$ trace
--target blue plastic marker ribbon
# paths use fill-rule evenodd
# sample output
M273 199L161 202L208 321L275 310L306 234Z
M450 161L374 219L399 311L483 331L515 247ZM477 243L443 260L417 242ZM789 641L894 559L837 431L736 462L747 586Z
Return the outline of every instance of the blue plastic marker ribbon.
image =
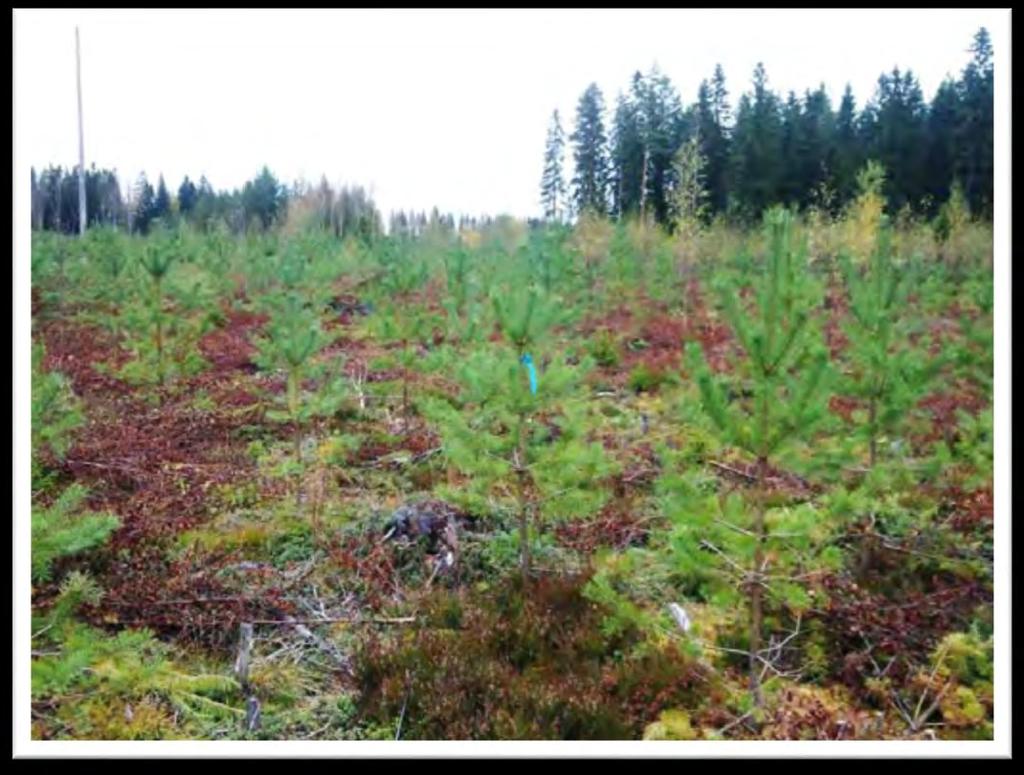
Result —
M531 355L526 353L521 356L520 361L527 368L529 376L531 393L536 396L537 390L537 378L536 373Z

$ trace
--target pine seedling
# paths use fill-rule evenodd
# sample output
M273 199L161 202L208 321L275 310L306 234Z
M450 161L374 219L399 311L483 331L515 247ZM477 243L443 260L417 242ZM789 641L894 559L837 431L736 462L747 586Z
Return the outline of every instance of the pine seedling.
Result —
M961 310L960 327L963 339L955 355L958 368L966 376L981 386L990 397L993 392L994 365L993 356L994 335L993 316L993 275L990 269L982 268L976 276L968 279L962 292L973 308Z
M50 580L54 562L60 558L73 556L104 543L109 536L120 524L117 516L80 511L87 493L85 488L75 483L62 493L50 507L32 509L32 579L37 582Z
M45 350L42 343L33 344L32 355L32 407L31 424L32 446L32 490L38 490L46 484L42 460L46 453L60 460L64 457L70 442L70 434L85 421L79 403L65 377L58 372L44 372L42 366Z
M727 443L752 455L757 460L748 502L733 497L721 499L706 495L694 478L677 480L677 507L673 509L676 526L674 549L684 568L722 567L726 573L716 575L718 593L732 594L738 587L746 592L749 605L749 658L751 691L756 705L762 705L761 676L765 666L761 647L765 592L798 608L806 603L806 595L788 572L801 564L803 553L793 548L809 549L816 526L811 507L785 510L781 516L769 513L768 475L770 462L796 440L807 437L826 412L827 353L810 315L820 302L821 290L807 273L805 253L791 245L792 216L782 209L766 214L770 248L761 271L752 278L753 296L749 309L741 300L742 285L736 280L721 282L718 288L727 317L745 353L738 367L743 384L723 385L714 379L697 343L687 345L688 368L697 380L704 408Z
M103 286L101 290L101 298L106 298L120 304L122 297L121 281L128 264L128 257L114 231L105 228L91 230L87 235L90 259L101 266L105 276Z
M572 368L556 358L532 381L515 347L505 342L467 355L456 374L461 388L458 407L442 399L425 399L424 412L442 435L444 454L452 467L470 478L462 488L441 487L441 494L480 514L498 511L507 503L514 508L518 524L520 573L525 588L531 575L531 547L546 523L583 517L599 510L609 495L598 483L614 471L600 444L587 442L585 409L577 400L582 379L590 366L589 360Z
M866 266L860 271L844 253L841 263L850 300L850 317L845 330L849 339L848 357L851 367L840 383L840 390L867 403L867 417L859 433L868 444L868 465L873 468L879 458L879 442L882 437L899 431L929 382L936 376L944 361L941 357L928 358L910 345L910 329L903 319L908 292L908 275L893 261L890 230L884 226L879 230L876 248Z
M451 319L461 320L464 314L472 292L472 281L469 251L461 245L443 254L447 291L448 295L445 304Z
M283 369L287 376L286 402L288 411L282 415L276 412L267 413L271 419L284 419L292 423L295 461L297 468L297 482L301 480L301 433L304 420L308 419L308 412L303 412L301 385L304 378L308 377L313 357L329 342L329 337L322 329L317 311L306 306L296 292L287 292L284 296L271 300L271 316L265 329L265 336L258 340L256 361L259 366L266 369ZM301 502L301 489L297 483L296 490L297 502Z
M564 319L565 310L560 307L557 299L542 293L532 286L506 286L492 292L491 298L496 322L505 339L517 349L519 356L523 356L531 345L541 344L553 326Z
M164 350L163 328L164 320L162 284L175 260L176 256L173 245L164 245L158 243L147 245L139 258L142 266L150 278L152 295L152 317L154 329L154 343L156 351L156 367L158 384L163 385L165 379L163 354Z
M496 320L505 341L467 356L457 376L462 386L462 412L444 401L426 401L426 415L439 426L448 460L457 469L471 476L469 495L473 507L486 509L496 490L510 495L515 503L519 526L520 572L524 586L530 584L532 531L538 531L543 520L579 516L599 508L606 495L592 484L611 470L600 446L585 442L583 414L572 404L581 380L590 365L589 360L571 368L560 358L541 358L546 335L562 314L557 301L530 287L492 297Z

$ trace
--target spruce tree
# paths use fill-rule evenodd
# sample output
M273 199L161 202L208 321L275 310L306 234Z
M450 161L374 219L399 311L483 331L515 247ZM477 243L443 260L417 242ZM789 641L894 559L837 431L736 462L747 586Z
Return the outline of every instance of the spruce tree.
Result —
M882 164L887 171L886 196L893 212L897 212L906 205L916 208L925 192L925 167L927 144L925 107L920 88L912 72L901 73L897 67L892 72L880 76L871 107L864 117L863 140L867 154Z
M797 208L804 193L802 175L803 158L800 137L802 118L802 106L795 93L790 90L782 112L781 145L782 162L778 191L778 201L790 207Z
M993 54L990 36L984 27L976 33L971 47L972 59L964 70L959 84L960 92L960 115L958 121L956 175L963 183L966 195L972 211L991 215L993 198L993 163L994 77Z
M198 191L194 183L193 183L186 174L178 190L178 201L179 211L183 217L190 216L195 206L198 195Z
M949 197L955 170L955 163L958 150L956 141L957 121L961 111L956 83L951 79L946 79L938 88L931 104L928 114L927 131L928 139L925 189L931 204L928 215L934 215L938 209Z
M541 185L541 198L545 219L557 221L564 219L565 182L563 176L564 134L560 122L558 111L556 109L552 115L545 146L545 157L544 168Z
M607 192L610 176L606 136L603 121L604 106L601 92L596 84L591 84L582 95L577 106L576 127L570 139L573 144L575 172L572 182L572 199L577 214L588 211L604 216L608 210L608 199Z
M669 223L670 193L674 186L673 173L674 156L681 143L685 127L684 117L679 97L667 76L654 67L642 80L633 84L639 89L635 97L639 116L639 126L645 154L642 180L641 203L641 213L645 216L650 216L658 223L665 224Z
M709 214L724 211L726 203L726 170L728 158L728 140L724 120L728 109L723 75L720 67L716 67L714 82L702 81L698 89L698 98L691 111L692 115L690 132L698 135L700 139L701 153L706 161L706 174Z
M759 63L754 72L752 93L743 95L740 101L733 133L730 162L730 191L735 200L737 209L752 218L757 218L772 204L778 201L782 171L782 122L778 97L769 90L767 78L763 65Z
M153 205L153 218L166 220L171 214L171 201L169 193L162 175L160 175Z
M827 182L829 172L835 163L833 151L834 144L835 120L827 93L821 84L817 90L805 93L802 112L797 130L796 145L799 168L798 173L800 184L798 200L800 206L805 208L811 204L814 192Z
M708 180L710 203L713 213L724 212L727 204L727 181L731 126L730 121L730 110L724 72L719 63L715 68L711 83L710 95L712 112L714 120L714 130L709 133L702 129L702 134L705 145L705 154L708 160Z
M148 234L151 222L155 216L155 192L143 172L136 183L135 198L136 203L133 221L135 230L143 234Z
M612 212L618 219L639 211L645 156L644 145L640 127L640 119L635 101L631 97L619 94L613 125L611 158L612 170ZM634 83L643 77L637 72L634 76Z
M761 646L765 615L766 594L798 611L806 607L807 596L800 582L803 566L812 550L813 511L799 509L782 514L769 514L767 478L771 461L799 439L806 438L826 413L828 355L811 315L821 301L821 288L806 269L806 247L798 249L791 243L792 215L776 208L765 215L770 248L762 269L750 278L753 293L749 310L742 299L743 278L722 278L717 287L727 317L745 353L737 368L743 384L723 385L713 377L696 342L687 346L687 363L698 384L704 408L726 442L754 457L755 471L746 509L739 501L704 496L692 478L673 481L679 488L674 516L676 520L675 551L685 566L695 573L711 571L708 579L719 594L732 595L738 588L746 593L750 611L748 648L751 691L756 705L762 705L761 678L765 657Z

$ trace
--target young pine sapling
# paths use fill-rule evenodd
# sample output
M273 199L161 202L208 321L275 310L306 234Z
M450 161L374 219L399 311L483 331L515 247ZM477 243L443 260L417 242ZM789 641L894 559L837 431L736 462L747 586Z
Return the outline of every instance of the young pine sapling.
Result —
M809 534L813 532L813 513L802 507L775 521L787 529L770 531L767 519L769 507L768 477L771 460L796 439L807 436L826 411L827 352L810 316L820 302L820 290L807 271L805 251L793 248L790 235L792 218L785 210L774 210L766 215L770 248L761 271L751 278L753 294L749 308L742 300L742 282L724 280L717 286L728 319L745 353L736 367L742 383L735 392L714 379L697 343L687 345L687 360L690 372L696 377L705 410L721 433L724 442L749 454L757 461L752 480L752 492L745 508L737 500L726 498L717 510L715 499L703 497L699 487L690 485L676 514L677 531L674 547L679 557L697 568L724 562L726 583L719 589L731 594L737 587L747 592L749 607L749 660L751 696L758 707L764 702L761 686L765 657L762 645L765 592L779 596L799 609L807 595L793 581L804 557L794 548L809 549ZM748 397L731 403L730 394Z
M840 391L866 402L867 417L860 431L868 446L868 464L872 469L879 460L879 442L882 437L897 431L905 422L913 407L924 395L923 390L942 365L944 359L928 357L910 345L910 330L903 315L907 304L908 274L893 261L889 230L883 227L879 232L876 248L864 270L859 270L845 254L840 258L850 301L850 318L846 330L850 345L845 354L851 366L840 382Z

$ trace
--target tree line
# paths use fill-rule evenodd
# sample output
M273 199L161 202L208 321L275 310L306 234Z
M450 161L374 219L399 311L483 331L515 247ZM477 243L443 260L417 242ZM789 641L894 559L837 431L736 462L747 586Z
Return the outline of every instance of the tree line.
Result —
M770 90L764 65L756 66L749 91L741 95L733 112L722 66L700 84L695 102L686 108L670 79L656 68L633 75L628 91L619 95L607 130L603 95L595 83L588 86L578 101L573 131L567 138L556 110L548 130L541 187L543 219L565 221L585 211L617 218L641 214L669 227L676 221L681 201L699 194L702 219L723 215L737 222L750 222L775 203L801 209L813 206L836 214L857 194L856 174L869 159L880 162L887 172L884 193L892 212L905 208L930 218L949 197L954 181L960 184L972 213L991 218L993 193L993 53L988 32L983 27L974 35L970 59L958 79L946 78L928 105L913 71L882 73L872 98L859 110L849 85L835 110L823 86L784 98ZM290 213L301 212L307 222L340 236L370 239L383 232L383 217L362 187L333 189L324 178L318 186L282 184L266 167L239 189L216 191L204 176L195 182L186 175L173 195L161 174L155 188L143 173L129 190L123 192L115 171L93 167L85 172L88 226L108 225L145 235L155 223L186 222L204 231L220 225L234 232L271 229L286 222ZM53 166L31 174L32 228L78 233L78 172ZM390 214L388 233L416 237L429 230L461 231L484 222L436 212L400 212ZM565 146L571 146L573 176L566 179Z
M196 184L187 174L173 194L161 175L155 188L143 173L128 192L123 192L115 171L93 167L85 172L88 227L107 226L145 235L158 223L169 227L183 222L203 232L221 227L238 234L251 229L265 231L283 226L290 217L304 228L320 229L338 238L353 237L367 242L383 234L384 220L371 195L361 186L332 187L324 177L316 187L302 180L285 186L266 168L236 191L216 191L203 175ZM77 171L52 166L39 173L31 170L31 228L77 234L79 217ZM444 214L435 207L428 213L402 210L390 212L387 232L395 237L416 238L430 232L450 233L482 228L494 222L494 217Z
M721 214L738 221L750 221L774 203L802 209L814 206L836 213L856 195L856 173L869 160L879 161L887 171L885 195L893 212L909 207L912 212L933 217L957 180L973 213L991 218L993 194L993 55L989 34L983 27L974 35L970 60L957 80L947 76L928 105L913 71L895 69L880 76L873 96L859 111L849 84L835 110L823 85L800 96L791 90L784 99L770 89L764 65L757 64L750 87L732 111L722 66L700 84L695 102L686 108L670 79L656 68L633 75L628 92L619 94L608 126L603 94L595 83L588 86L578 101L573 132L567 138L556 109L547 132L540 198L546 220L559 220L587 211L618 218L639 214L671 226L681 177L693 166L680 163L691 140L699 153L706 219ZM568 181L563 167L566 139L571 147L574 174Z

